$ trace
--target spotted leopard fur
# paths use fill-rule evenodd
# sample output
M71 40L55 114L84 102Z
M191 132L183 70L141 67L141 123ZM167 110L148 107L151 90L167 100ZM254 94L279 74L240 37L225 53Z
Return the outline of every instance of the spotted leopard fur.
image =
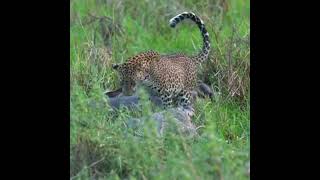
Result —
M117 70L120 76L120 79L123 95L130 95L134 92L136 87L140 84L147 86L161 98L164 107L170 107L173 105L181 106L185 107L191 104L191 99L192 91L197 87L197 65L200 64L207 59L210 51L210 44L209 35L202 20L193 13L191 12L185 12L173 17L170 21L170 26L175 27L180 22L185 19L190 19L198 25L203 39L203 46L201 51L196 55L190 57L181 53L172 55L161 55L157 52L153 51L148 51L134 56L130 58L124 64L114 64L113 69Z

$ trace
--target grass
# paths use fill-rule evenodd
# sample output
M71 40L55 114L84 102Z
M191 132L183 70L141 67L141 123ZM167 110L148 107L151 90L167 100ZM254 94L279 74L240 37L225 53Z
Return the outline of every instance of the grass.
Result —
M70 21L70 64L71 91L70 104L71 115L70 130L70 178L75 179L88 179L92 178L109 179L249 179L248 168L250 157L250 70L250 41L249 0L208 0L198 1L194 0L136 1L122 0L118 1L86 0L71 0ZM196 104L196 114L193 121L196 126L202 126L199 130L199 137L191 139L177 133L169 131L164 137L156 137L154 124L148 122L142 130L144 137L136 136L135 131L127 127L126 119L133 116L146 115L151 111L146 103L141 112L135 113L125 109L115 112L111 111L103 92L107 90L113 90L118 87L118 76L110 67L111 63L124 62L127 58L140 52L152 49L164 54L168 53L183 52L190 55L196 53L201 46L202 40L198 29L193 23L185 21L173 29L169 27L168 22L171 17L183 11L193 11L203 19L209 32L212 45L212 51L209 61L203 64L199 71L199 78L211 86L215 93L214 99L199 99Z

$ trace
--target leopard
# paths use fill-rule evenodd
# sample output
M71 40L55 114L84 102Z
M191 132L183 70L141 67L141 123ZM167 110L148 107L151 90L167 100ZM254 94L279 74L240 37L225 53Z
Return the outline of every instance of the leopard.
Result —
M185 19L189 19L197 25L201 34L203 42L201 51L195 55L189 56L183 53L169 54L160 54L159 52L152 50L142 52L127 59L127 61L121 64L112 64L112 68L117 71L120 78L120 85L122 88L123 95L128 96L133 94L138 86L142 85L147 87L153 91L161 100L164 108L176 106L181 107L186 107L191 105L192 91L196 88L198 80L197 73L198 66L208 59L211 45L208 32L203 21L192 12L183 12L170 19L169 23L170 27L175 28L177 24L181 22Z

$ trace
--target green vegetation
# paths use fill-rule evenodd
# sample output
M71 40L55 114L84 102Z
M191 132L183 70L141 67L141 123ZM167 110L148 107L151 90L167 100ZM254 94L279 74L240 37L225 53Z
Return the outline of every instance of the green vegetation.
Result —
M250 12L249 0L205 0L201 1L193 0L165 0L161 1L143 0L139 1L121 0L70 0L70 23L70 61L71 65L70 74L71 95L70 100L71 119L70 126L70 178L75 179L225 179L249 179L250 143L250 79L249 75L250 59ZM211 86L215 94L212 99L198 99L196 106L196 114L192 121L198 128L199 137L190 139L178 133L169 132L163 137L156 136L152 123L145 125L143 137L137 136L133 129L127 129L126 118L148 114L151 110L145 107L142 112L136 113L122 108L119 112L112 112L107 103L107 99L103 93L107 90L115 90L118 86L118 76L111 68L111 63L123 62L129 57L146 50L153 50L163 53L183 52L190 55L198 52L203 43L199 30L192 22L184 21L174 29L170 28L168 22L170 18L183 11L191 11L203 19L209 32L212 45L212 52L209 61L202 65L199 76L203 81Z

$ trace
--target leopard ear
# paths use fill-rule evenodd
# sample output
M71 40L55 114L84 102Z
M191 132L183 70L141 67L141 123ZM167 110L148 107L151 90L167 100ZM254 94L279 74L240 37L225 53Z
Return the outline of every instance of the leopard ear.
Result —
M120 67L119 66L118 64L112 64L112 68L116 70Z

